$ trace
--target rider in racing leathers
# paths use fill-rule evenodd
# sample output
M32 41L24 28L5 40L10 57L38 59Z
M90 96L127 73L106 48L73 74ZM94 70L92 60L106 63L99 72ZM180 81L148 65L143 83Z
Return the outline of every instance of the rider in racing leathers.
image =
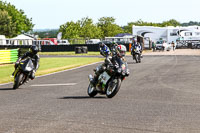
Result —
M123 58L121 59L126 60L124 59L126 48L124 51L124 47L126 46L119 45L115 43L111 46L111 53L110 50L106 45L102 43L101 45L100 43L100 50L101 56L102 54L105 58L106 56L105 61L102 65L101 65L96 68L94 77L92 81L90 82L94 85L92 86L96 86L96 84L98 80L99 75L105 71L107 67L112 67L113 65L114 60L116 60L118 58ZM129 75L129 72L128 73Z
M132 43L131 54L135 48L139 47L141 55L142 58L142 50L143 52L142 45L136 40L135 39L133 45Z
M108 65L112 65L111 59L112 59L111 53L109 47L104 44L105 43L101 43L99 44L100 50L100 54L105 57L105 60L103 64L98 66L94 71L95 71L95 74L93 80L91 82L93 85L94 86L96 85L99 75L105 71Z
M16 61L15 70L12 75L14 75L15 72L18 65L21 60L26 58L29 57L30 57L34 65L34 68L30 75L30 78L33 80L35 77L35 73L36 71L39 67L39 62L40 58L38 54L37 54L39 50L37 46L36 45L32 45L30 49L30 51L26 52L23 56L19 57L20 58Z

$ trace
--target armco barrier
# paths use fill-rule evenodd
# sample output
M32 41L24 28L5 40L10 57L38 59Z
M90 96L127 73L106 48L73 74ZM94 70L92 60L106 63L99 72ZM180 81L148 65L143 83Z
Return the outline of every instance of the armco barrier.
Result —
M11 50L0 50L0 64L7 63L11 63L16 62L16 61L18 58L18 49L13 49Z
M76 47L80 47L80 49L88 49L86 50L90 52L91 51L99 51L99 45L97 44L87 44L89 45L83 44L74 44L72 45L42 45L41 48L41 52L60 52L64 51L62 52L67 51L65 52L70 51L75 51L76 54L76 52L78 53L79 48ZM129 44L122 44L126 46L128 52L129 50ZM109 47L110 47L110 44L106 45ZM86 51L82 51L85 52L86 52Z
M72 45L41 45L41 52L61 52L74 51L75 53L76 47L81 47L83 48L83 52L94 51L99 51L99 45L97 44L74 44ZM0 49L14 49L19 48L19 54L20 56L30 48L30 45L0 45ZM129 50L129 44L122 44L126 46L128 52ZM105 44L109 47L110 47L110 44Z
M77 45L73 44L75 45L42 45L41 48L41 52L57 52L72 51L76 51L76 47L80 47L86 49L88 50L86 51L99 51L99 45L97 44L92 44L88 45L82 44L75 44Z

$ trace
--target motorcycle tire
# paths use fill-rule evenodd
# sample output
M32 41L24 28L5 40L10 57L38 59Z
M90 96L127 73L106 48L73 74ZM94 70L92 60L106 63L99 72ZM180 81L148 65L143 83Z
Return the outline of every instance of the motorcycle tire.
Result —
M93 96L97 95L97 91L96 91L94 86L92 84L91 86L91 82L88 87L88 88L87 92L90 97L95 97Z
M121 85L121 79L120 78L116 78L114 79L109 81L108 85L106 89L106 96L109 98L111 98L115 96L119 90ZM113 87L113 84L112 83L115 79L117 81Z
M139 62L138 58L140 58L138 56L140 55L136 54L135 55L135 59L137 64Z
M138 58L138 62L141 63L141 55L139 53Z
M22 80L23 76L23 75L24 74L20 73L18 74L17 74L14 80L13 89L15 89L19 88L21 80Z

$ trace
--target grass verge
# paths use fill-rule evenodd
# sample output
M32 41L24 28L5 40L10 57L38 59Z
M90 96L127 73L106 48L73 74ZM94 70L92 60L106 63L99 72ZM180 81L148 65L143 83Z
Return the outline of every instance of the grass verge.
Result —
M36 71L36 76L47 74L54 72L65 70L81 66L88 64L90 64L96 62L103 61L103 59L99 58L41 58L40 61L40 66L37 72ZM14 66L13 64L10 64L6 65L0 65L0 84L3 83L5 83L13 81L13 77L11 77L12 72L14 71Z

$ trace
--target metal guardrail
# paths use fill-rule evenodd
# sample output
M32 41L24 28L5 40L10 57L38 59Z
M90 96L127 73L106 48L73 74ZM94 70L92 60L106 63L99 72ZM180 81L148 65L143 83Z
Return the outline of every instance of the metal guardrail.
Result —
M0 50L0 64L7 63L11 63L16 62L16 61L18 58L18 49L12 49L10 50Z

